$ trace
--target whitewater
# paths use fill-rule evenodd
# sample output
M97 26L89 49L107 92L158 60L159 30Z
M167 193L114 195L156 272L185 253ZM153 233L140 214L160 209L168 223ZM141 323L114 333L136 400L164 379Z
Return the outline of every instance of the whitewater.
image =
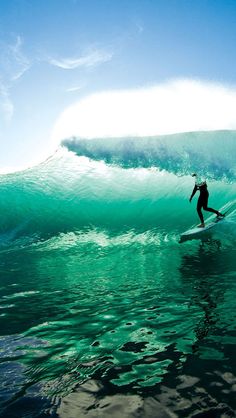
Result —
M236 320L235 310L236 224L236 176L235 153L236 130L207 131L155 136L101 137L97 138L69 137L63 140L55 153L42 163L26 170L0 176L0 272L1 276L0 327L0 397L2 417L121 417L234 417L235 413L236 368L235 364ZM196 210L197 197L190 204L189 200L194 184L191 174L196 172L207 179L210 206L222 211L228 210L226 219L218 224L206 239L179 243L180 233L199 223Z

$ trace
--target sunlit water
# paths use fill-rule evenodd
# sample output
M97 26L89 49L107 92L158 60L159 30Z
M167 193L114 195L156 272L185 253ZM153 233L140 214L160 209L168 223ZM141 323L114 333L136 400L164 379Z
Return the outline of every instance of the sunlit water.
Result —
M0 386L1 418L38 417L219 417L234 417L236 408L236 362L235 358L236 326L235 300L236 296L236 243L234 167L231 160L232 148L225 166L218 164L223 159L221 154L203 169L203 174L208 173L212 207L231 209L227 216L204 241L196 240L179 244L179 234L196 222L195 203L189 204L188 199L193 187L192 178L188 175L194 167L191 159L184 150L182 165L178 162L161 170L151 167L142 167L142 158L130 168L117 159L116 149L111 150L117 163L110 166L104 163L86 160L64 150L40 166L28 171L2 177L0 206L2 219L0 243ZM191 149L196 156L198 151L191 142Z

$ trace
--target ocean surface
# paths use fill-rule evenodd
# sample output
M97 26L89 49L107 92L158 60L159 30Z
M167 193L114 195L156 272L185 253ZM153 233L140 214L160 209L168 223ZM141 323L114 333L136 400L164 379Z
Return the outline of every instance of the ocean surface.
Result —
M142 138L99 138L91 140L73 138L65 139L55 154L39 165L24 171L0 176L0 418L23 418L50 417L54 418L109 417L119 418L142 417L211 417L236 417L236 204L236 131L216 131L179 134L169 136ZM222 211L228 210L227 216L202 239L179 243L180 234L199 222L196 211L197 195L189 204L189 197L194 186L193 171L207 179L210 194L209 205Z

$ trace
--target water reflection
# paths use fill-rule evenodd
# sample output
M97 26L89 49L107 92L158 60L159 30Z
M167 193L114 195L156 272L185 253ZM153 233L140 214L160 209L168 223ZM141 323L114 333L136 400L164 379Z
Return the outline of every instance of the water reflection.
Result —
M144 415L152 412L155 417L155 407L171 415L184 413L188 416L209 411L217 415L217 407L224 395L224 408L232 409L236 402L232 398L235 381L234 365L235 319L233 315L235 282L234 278L236 254L234 249L230 252L217 241L180 246L173 240L142 242L119 241L118 245L103 245L92 242L69 246L68 236L66 248L51 248L52 242L21 250L4 255L4 263L0 264L3 276L1 292L3 312L11 320L6 324L5 318L1 316L2 334L19 333L19 342L13 342L10 360L25 367L12 369L19 370L19 390L15 388L16 397L6 390L9 401L7 409L13 413L14 408L40 393L44 410L44 399L49 400L51 416L95 416L100 413L107 417L115 409L128 417L140 410ZM24 351L18 348L25 342ZM36 411L32 405L32 415Z
M193 350L197 350L201 341L214 331L214 327L219 319L219 314L217 307L224 302L224 294L227 288L227 269L230 273L232 265L226 266L225 262L226 252L222 247L220 241L216 240L210 240L207 242L201 242L194 254L184 254L182 257L181 264L179 270L182 277L184 291L192 296L190 303L201 308L202 315L195 327L196 340L193 346Z

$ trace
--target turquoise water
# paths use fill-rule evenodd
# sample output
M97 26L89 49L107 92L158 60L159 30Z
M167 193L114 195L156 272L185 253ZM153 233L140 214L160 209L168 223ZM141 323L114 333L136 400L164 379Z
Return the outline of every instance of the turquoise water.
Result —
M0 389L1 417L146 417L235 417L236 366L235 360L236 326L235 299L236 294L235 269L236 265L235 160L235 131L181 134L166 137L98 139L88 141L81 139L67 139L56 154L40 165L25 171L1 176L0 223ZM190 204L188 200L193 187L193 180L190 174L195 171L207 177L210 194L210 206L229 211L226 219L219 223L203 241L196 240L179 244L179 234L198 222L195 208L197 197Z

